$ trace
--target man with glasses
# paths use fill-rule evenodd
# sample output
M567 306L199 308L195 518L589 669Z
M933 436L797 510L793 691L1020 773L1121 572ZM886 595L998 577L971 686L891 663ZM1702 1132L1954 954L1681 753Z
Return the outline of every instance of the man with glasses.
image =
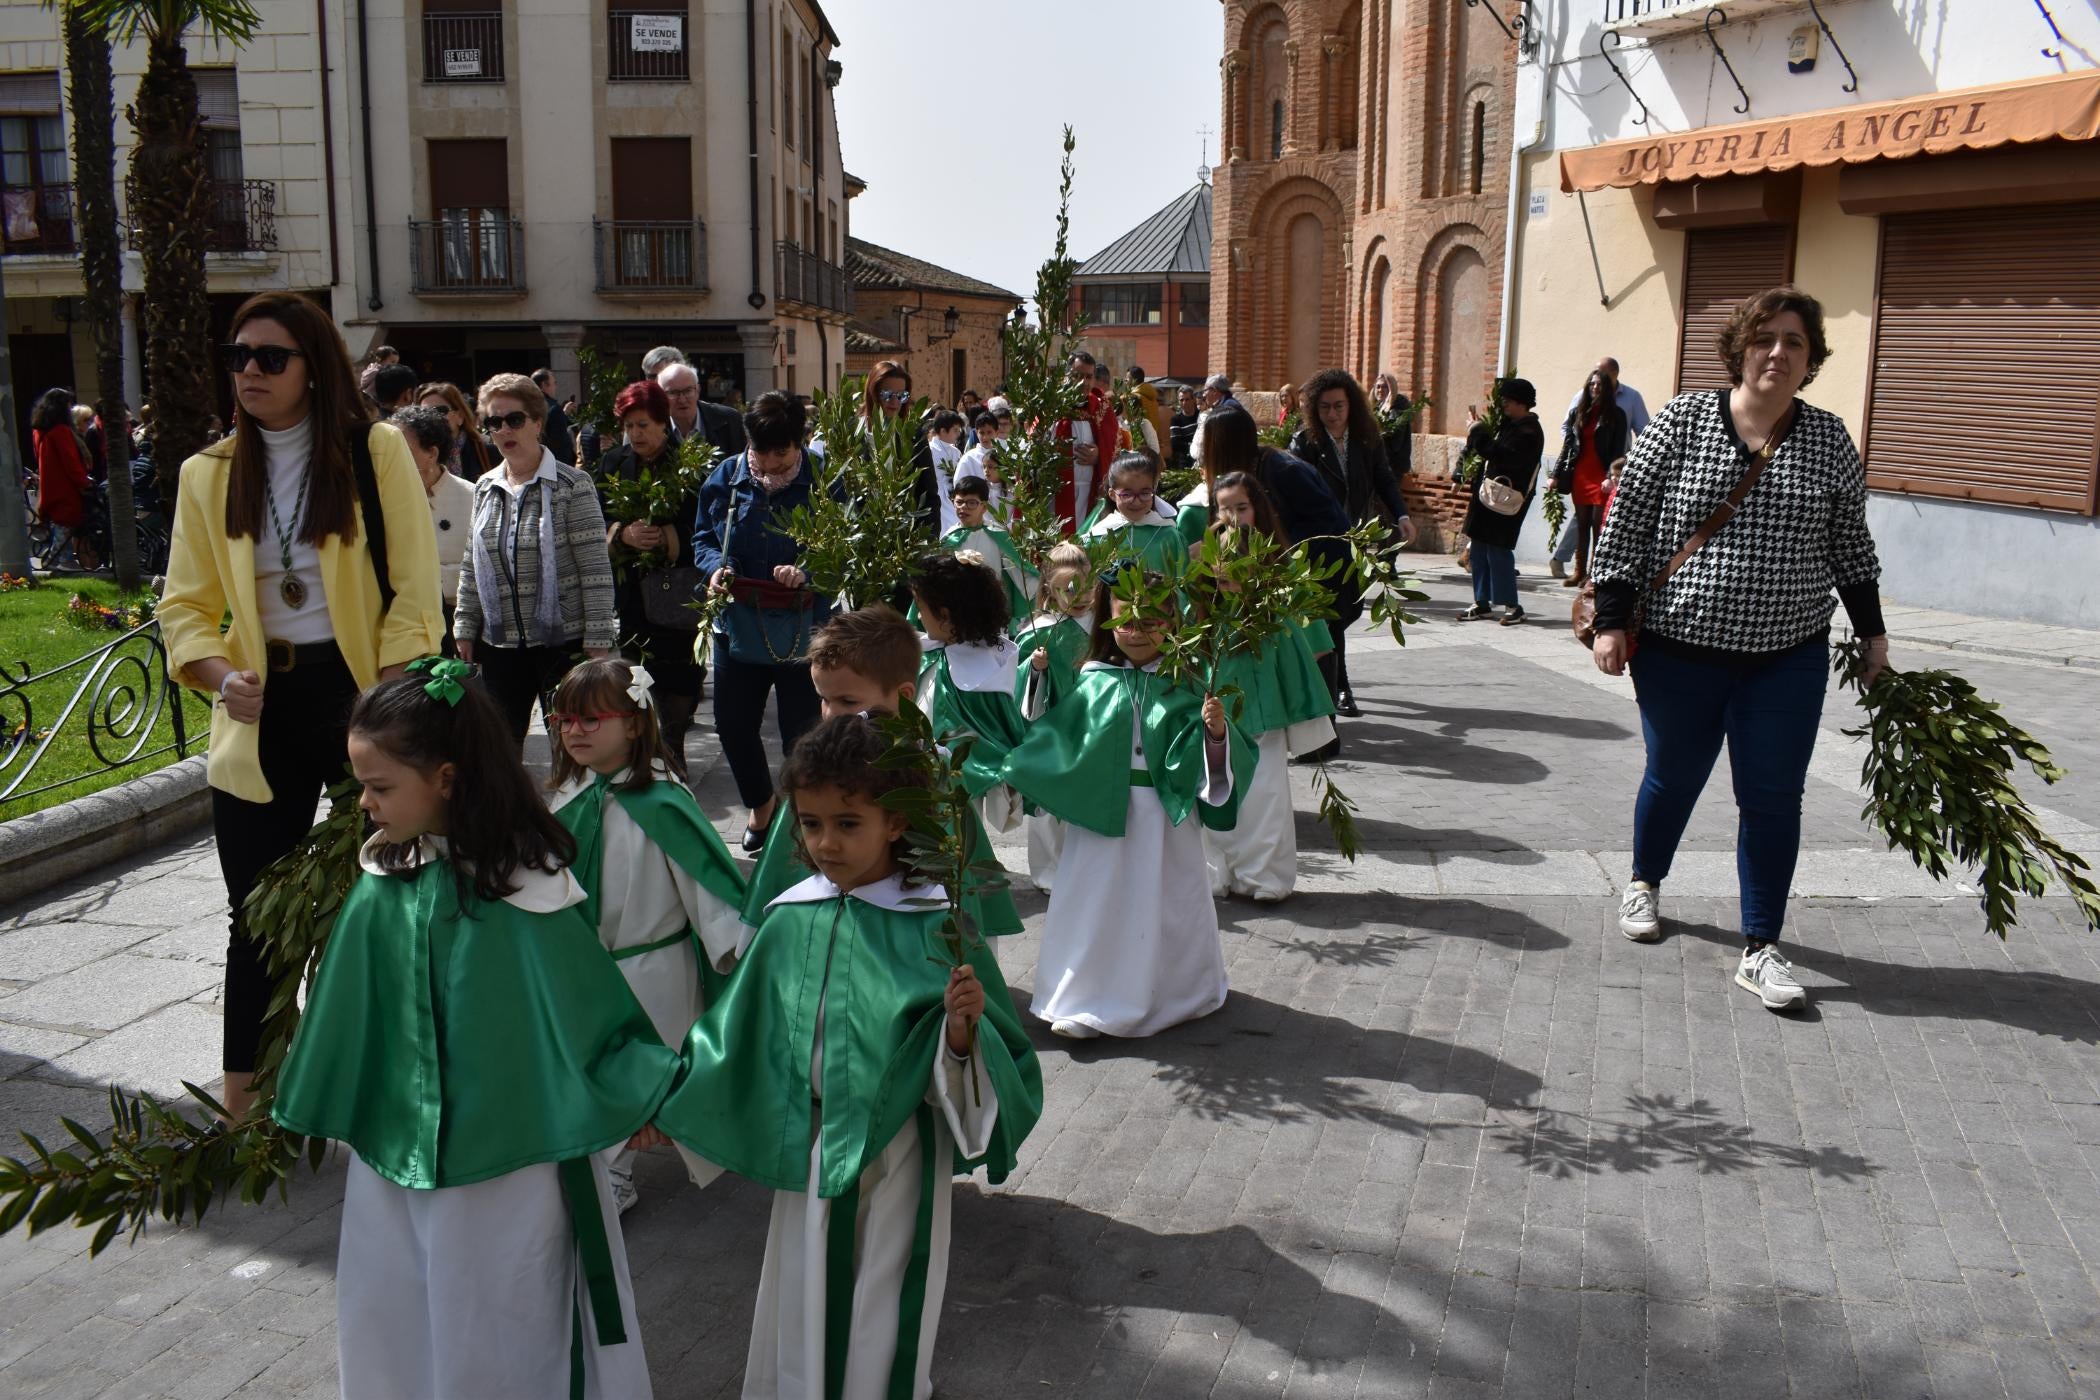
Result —
M732 409L701 400L698 376L690 365L681 360L666 364L655 376L670 402L673 431L679 441L697 431L726 459L744 451L747 439L742 421Z

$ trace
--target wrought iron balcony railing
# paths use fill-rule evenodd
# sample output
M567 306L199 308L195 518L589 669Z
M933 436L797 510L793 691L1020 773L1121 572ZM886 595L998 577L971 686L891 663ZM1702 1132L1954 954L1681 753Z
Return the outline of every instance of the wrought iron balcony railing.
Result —
M170 752L182 758L205 737L190 730L181 691L167 680L167 655L158 620L150 619L93 651L41 673L31 674L26 663L15 662L15 673L0 671L0 816L9 805L110 772L144 764Z
M445 217L441 219L410 222L412 290L422 296L516 296L526 291L522 224L513 218Z
M707 252L704 224L699 221L593 221L598 290L603 293L658 291L704 291L708 289Z
M505 79L502 14L498 11L447 13L426 11L424 15L424 82L429 83L501 83Z
M276 251L279 245L276 221L276 184L265 180L213 181L207 183L207 223L205 248L208 254L234 254ZM137 208L133 182L127 177L124 188L127 217L126 240L135 249L145 235L137 224L134 212Z
M793 243L776 242L776 294L779 299L846 314L852 311L852 286L846 270Z
M4 247L7 254L71 254L77 251L73 206L73 187L68 184L48 184L39 186L0 185L0 225L4 225Z
M609 9L608 80L613 81L690 81L690 18L684 10L643 11L628 9Z

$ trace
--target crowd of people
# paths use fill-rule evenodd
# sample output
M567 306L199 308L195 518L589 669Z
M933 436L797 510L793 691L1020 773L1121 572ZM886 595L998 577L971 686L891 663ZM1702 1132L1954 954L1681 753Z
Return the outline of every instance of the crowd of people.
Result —
M362 386L332 322L306 298L264 292L239 309L224 356L238 410L233 432L183 464L161 617L173 677L217 698L208 754L215 842L230 905L221 1104L234 1122L249 1114L271 981L247 899L267 865L296 846L347 760L372 829L271 1108L281 1125L352 1148L337 1275L343 1393L646 1396L649 1382L621 1233L639 1151L674 1149L697 1185L732 1171L774 1191L746 1364L747 1396L930 1396L957 1172L1006 1176L1042 1106L1042 1075L1002 977L997 940L1022 929L1013 882L1048 892L1028 1012L1067 1039L1147 1036L1218 1010L1229 990L1215 900L1289 898L1299 875L1289 763L1333 757L1356 705L1344 641L1364 602L1344 567L1320 616L1263 618L1206 685L1161 662L1170 622L1117 584L1134 572L1154 597L1179 598L1205 562L1302 543L1324 563L1347 564L1339 535L1376 518L1407 542L1405 397L1329 370L1303 384L1296 432L1279 448L1220 375L1166 408L1075 353L1082 408L1065 423L1024 423L1001 393L905 419L917 468L907 528L924 546L890 598L842 601L817 592L782 519L816 491L824 454L798 398L763 393L738 416L705 401L687 357L663 346L612 404L618 440L584 447L539 377L500 373L466 392L379 367ZM1560 459L1600 670L1633 673L1647 750L1620 930L1645 943L1661 932L1661 884L1721 745L1735 772L1745 944L1735 980L1776 1010L1806 999L1778 948L1837 594L1876 669L1885 661L1860 463L1840 420L1796 397L1827 355L1820 307L1789 287L1743 303L1721 341L1733 388L1679 396L1651 421L1606 361L1566 415ZM1467 442L1483 463L1467 524L1478 616L1520 617L1511 549L1544 463L1534 387L1506 377ZM1071 536L1037 559L1013 547L998 443L1025 431L1062 443L1056 502ZM684 740L706 686L713 672L713 720L743 813L740 863L687 783ZM621 519L608 486L654 471L696 433L722 455L691 497L647 519ZM932 813L977 870L996 868L992 834L1025 830L1027 868L951 891L917 864L913 813ZM920 410L906 366L886 361L868 374L863 432ZM960 757L897 750L881 719L914 705ZM552 742L552 776L536 781L520 756L535 706ZM685 620L698 596L721 601L706 635ZM1183 459L1197 480L1170 502L1161 481ZM948 941L951 909L983 940Z

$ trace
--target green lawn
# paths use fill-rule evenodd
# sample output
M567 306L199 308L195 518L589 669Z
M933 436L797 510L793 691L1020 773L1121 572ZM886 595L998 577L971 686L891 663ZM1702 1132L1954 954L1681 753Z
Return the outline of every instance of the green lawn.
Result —
M98 790L175 761L173 711L177 691L170 686L163 699L164 678L143 636L126 645L116 665L95 709L103 755L115 759L136 749L167 751L108 772L89 744L89 696L60 723L59 715L90 672L88 663L21 687L24 664L30 676L39 676L115 641L122 631L84 628L66 616L70 598L79 593L109 608L123 602L113 582L65 577L34 588L0 593L0 664L7 672L0 684L0 791L21 780L12 798L0 799L0 820L12 819ZM202 753L211 709L203 697L181 691L189 754ZM127 732L153 713L152 733L142 745L135 734L118 739L105 732L109 721ZM40 736L58 726L49 749L23 777ZM143 671L152 671L142 713L125 717L139 704ZM25 700L31 734L10 754L25 723Z

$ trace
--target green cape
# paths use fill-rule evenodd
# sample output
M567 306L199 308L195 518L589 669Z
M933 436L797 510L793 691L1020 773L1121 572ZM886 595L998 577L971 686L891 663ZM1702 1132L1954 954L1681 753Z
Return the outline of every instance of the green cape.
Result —
M730 908L742 908L747 893L744 878L716 830L701 811L689 788L673 776L661 772L649 786L635 791L614 785L623 775L595 775L588 789L556 808L554 815L577 837L578 853L572 870L585 890L585 913L595 927L598 922L603 853L603 802L609 795L673 864Z
M1259 647L1243 644L1234 648L1219 667L1216 684L1220 692L1236 687L1240 693L1226 701L1240 730L1252 737L1335 714L1331 696L1319 671L1307 627L1292 622L1274 630L1261 640Z
M923 674L919 695L932 698L928 719L937 740L944 742L967 733L977 739L962 762L963 785L971 797L980 797L1003 780L1000 775L1005 756L1024 737L1025 728L1017 701L1009 691L972 691L962 689L952 677L948 647L943 646L927 653L926 664L933 673L929 681Z
M1211 522L1208 494L1200 483L1177 506L1175 527L1186 546L1193 546L1200 542Z
M943 891L926 886L918 893L942 903L928 910L892 910L851 895L772 905L744 957L687 1037L688 1075L657 1111L656 1126L693 1152L772 1189L799 1192L808 1190L813 1089L810 1076L818 1014L823 1015L819 1196L833 1199L847 1192L925 1100L936 1054L944 1053L944 994L951 964L940 930L947 913ZM967 955L987 995L976 1051L998 1097L998 1117L989 1151L980 1159L955 1159L957 1173L984 1165L993 1184L1005 1179L1043 1104L1040 1069L990 948L980 940Z
M449 861L431 858L406 875L361 874L341 909L280 1080L272 1114L291 1132L346 1142L377 1174L406 1189L449 1187L487 1180L529 1165L579 1158L624 1141L647 1123L680 1070L679 1054L663 1045L580 904L533 913L504 901L473 900L462 914ZM551 878L528 870L526 882Z
M1239 795L1254 767L1257 750L1228 718L1226 739L1234 790L1223 805L1214 808L1197 800L1205 782L1204 735L1200 714L1203 695L1190 685L1173 685L1153 673L1125 665L1089 661L1082 669L1071 693L1030 726L1027 738L1008 755L1003 779L1045 811L1107 837L1123 836L1131 781L1131 713L1137 707L1148 776L1170 821L1177 826L1194 811L1204 826L1227 831L1236 824Z
M1009 631L1023 624L1032 606L1025 589L1019 586L1000 560L1012 565L1028 578L1037 578L1037 572L1019 551L1006 530L988 523L977 527L959 526L941 538L941 546L953 552L971 546L971 536L978 534L987 535L995 546L1000 559L987 558L985 563L999 574L1007 595L1010 611ZM920 625L915 602L907 619L915 626Z
M806 878L810 872L799 856L793 801L783 793L741 903L742 922L754 928L762 927L768 903ZM1008 887L1002 886L967 897L979 932L986 936L1003 936L1020 932L1024 926ZM971 862L999 863L974 807L968 814Z
M1083 541L1090 544L1105 537L1113 541L1112 558L1114 562L1139 561L1145 569L1159 572L1169 580L1178 580L1187 573L1189 562L1188 545L1174 525L1160 521L1156 523L1150 521L1123 525L1112 529L1091 531Z
M1048 623L1034 621L1014 638L1021 654L1016 676L1015 695L1017 703L1025 697L1032 657L1036 651L1048 649L1051 659L1043 680L1046 705L1054 705L1073 688L1091 645L1089 631L1074 618L1065 616Z

